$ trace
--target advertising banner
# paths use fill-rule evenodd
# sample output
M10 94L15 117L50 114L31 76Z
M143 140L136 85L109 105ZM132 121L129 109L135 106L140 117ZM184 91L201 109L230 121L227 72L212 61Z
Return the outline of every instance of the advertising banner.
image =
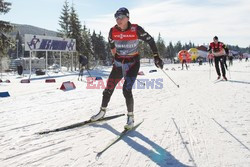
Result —
M76 51L76 40L74 39L64 38L48 36L37 35L25 34L25 51Z

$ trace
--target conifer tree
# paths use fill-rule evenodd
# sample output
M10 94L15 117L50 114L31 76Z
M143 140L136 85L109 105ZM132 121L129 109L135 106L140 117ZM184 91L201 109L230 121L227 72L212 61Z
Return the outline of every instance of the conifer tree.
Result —
M62 13L61 11L61 16L59 18L59 24L61 28L62 29L58 31L60 32L62 37L64 37L68 38L70 35L69 31L70 32L69 26L70 28L70 8L68 4L68 2L69 1L65 0L65 4L63 6Z
M8 46L12 45L11 44L9 39L8 38L4 33L7 33L12 31L13 27L9 22L4 21L0 20L0 57L4 57L2 56L6 55L7 50ZM3 1L5 0L0 0L0 15L3 14L5 14L9 12L10 10L11 3L7 2Z

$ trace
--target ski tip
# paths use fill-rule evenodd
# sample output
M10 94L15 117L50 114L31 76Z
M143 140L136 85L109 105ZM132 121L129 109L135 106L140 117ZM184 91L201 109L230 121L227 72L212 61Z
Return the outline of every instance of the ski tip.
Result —
M102 154L100 151L99 154L98 152L95 158L97 162L100 158Z
M43 135L51 133L49 132L40 132L35 134L39 135Z
M50 133L46 131L42 131L44 132L40 132L34 133L37 135L42 135Z

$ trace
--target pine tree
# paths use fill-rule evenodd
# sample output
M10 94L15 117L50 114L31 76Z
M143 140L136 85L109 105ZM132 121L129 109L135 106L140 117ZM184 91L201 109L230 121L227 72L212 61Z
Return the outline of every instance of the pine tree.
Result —
M108 53L106 49L106 43L103 36L102 37L101 31L97 36L94 30L93 33L91 37L91 43L92 41L94 55L96 60L98 59L98 60L102 61L103 66L104 65L107 65L109 60L108 55Z
M159 54L163 57L166 57L166 47L164 43L164 41L161 37L160 33L159 32L157 43L156 41L156 45L158 49Z
M60 21L59 19L59 24L61 28L62 29L58 31L63 34L60 35L63 37L64 37L68 38L70 35L70 8L68 4L68 2L69 1L65 0L65 5L64 3L63 7L60 18L59 17Z
M83 45L84 47L83 39L81 33L81 24L80 22L77 14L76 11L72 5L70 15L69 33L69 37L75 39L76 39L76 49L79 53L83 53Z
M13 44L9 41L11 40L3 33L6 33L11 32L13 28L11 24L8 22L0 20L0 71L2 72L4 68L8 66L4 60L7 54L7 49ZM0 0L0 15L8 13L10 9L11 3L7 2L4 2L4 0Z
M139 41L139 52L142 58L152 58L152 52L149 46L146 42L142 41Z
M16 52L17 54L17 48L18 50L18 57L22 57L21 56L23 50L22 46L23 40L22 36L21 36L19 31L17 31L16 38L15 37L16 41L16 46L17 46L15 54Z
M98 45L97 36L95 32L95 30L94 30L91 36L91 40L93 47L93 51L95 59L98 59L99 55L98 57Z
M181 50L182 50L182 45L180 41L179 41L175 44L174 49L176 54L177 53Z
M105 48L107 55L107 59L106 57L107 62L106 60L107 65L111 65L112 64L113 56L111 52L110 44L107 42L105 42Z
M167 51L167 58L171 59L172 60L173 60L176 54L175 50L171 41L170 41L168 46L167 47L166 51L167 49L166 53Z
M1 57L6 54L7 48L10 44L11 44L9 39L8 38L4 33L7 33L12 31L13 27L9 22L4 21L0 20L0 55ZM0 0L0 14L5 14L9 12L10 10L11 3L7 2L3 1L5 0Z
M84 24L84 28L83 28L81 36L82 36L83 42L83 46L82 50L83 48L82 54L86 56L87 56L89 64L88 65L88 69L91 66L95 66L91 64L93 63L96 64L97 64L96 60L93 55L94 55L93 46L91 40L91 36L90 31L87 31L87 29L85 25Z

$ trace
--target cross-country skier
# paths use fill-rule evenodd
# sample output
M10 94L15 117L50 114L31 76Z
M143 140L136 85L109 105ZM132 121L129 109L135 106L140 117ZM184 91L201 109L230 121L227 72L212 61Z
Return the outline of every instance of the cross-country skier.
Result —
M114 16L116 20L116 25L110 29L109 36L109 43L111 48L111 52L114 57L113 67L108 79L106 88L103 92L102 104L100 110L98 114L91 117L91 120L94 121L98 120L104 117L109 102L113 92L118 82L119 82L123 77L125 81L123 85L123 94L126 100L127 112L127 124L123 127L126 129L131 129L134 125L134 101L132 93L132 87L136 79L140 66L140 57L138 51L139 39L144 41L148 43L153 53L155 65L159 68L163 69L163 62L159 56L157 48L154 39L140 26L136 24L131 24L129 21L129 10L123 7L117 10Z
M182 70L185 68L183 67L185 63L185 65L187 70L188 70L187 61L187 53L185 50L182 54Z
M223 58L224 64L227 71L228 69L227 62L227 58L229 54L229 50L226 46L225 48L225 53L226 53Z
M229 62L229 66L232 66L233 64L233 53L231 52L230 51L228 56Z
M83 72L87 65L88 64L88 60L86 56L82 55L80 55L79 58L80 72L79 70L78 81L79 81L80 77L82 82Z
M221 75L219 67L219 63L220 61L220 66L222 71L222 75L224 79L225 80L227 81L225 68L224 65L224 57L226 53L225 54L225 50L226 46L223 43L218 41L218 37L216 35L213 39L213 42L211 42L208 50L209 52L211 49L214 56L215 61L215 65L216 71L218 76L217 79L220 79Z

